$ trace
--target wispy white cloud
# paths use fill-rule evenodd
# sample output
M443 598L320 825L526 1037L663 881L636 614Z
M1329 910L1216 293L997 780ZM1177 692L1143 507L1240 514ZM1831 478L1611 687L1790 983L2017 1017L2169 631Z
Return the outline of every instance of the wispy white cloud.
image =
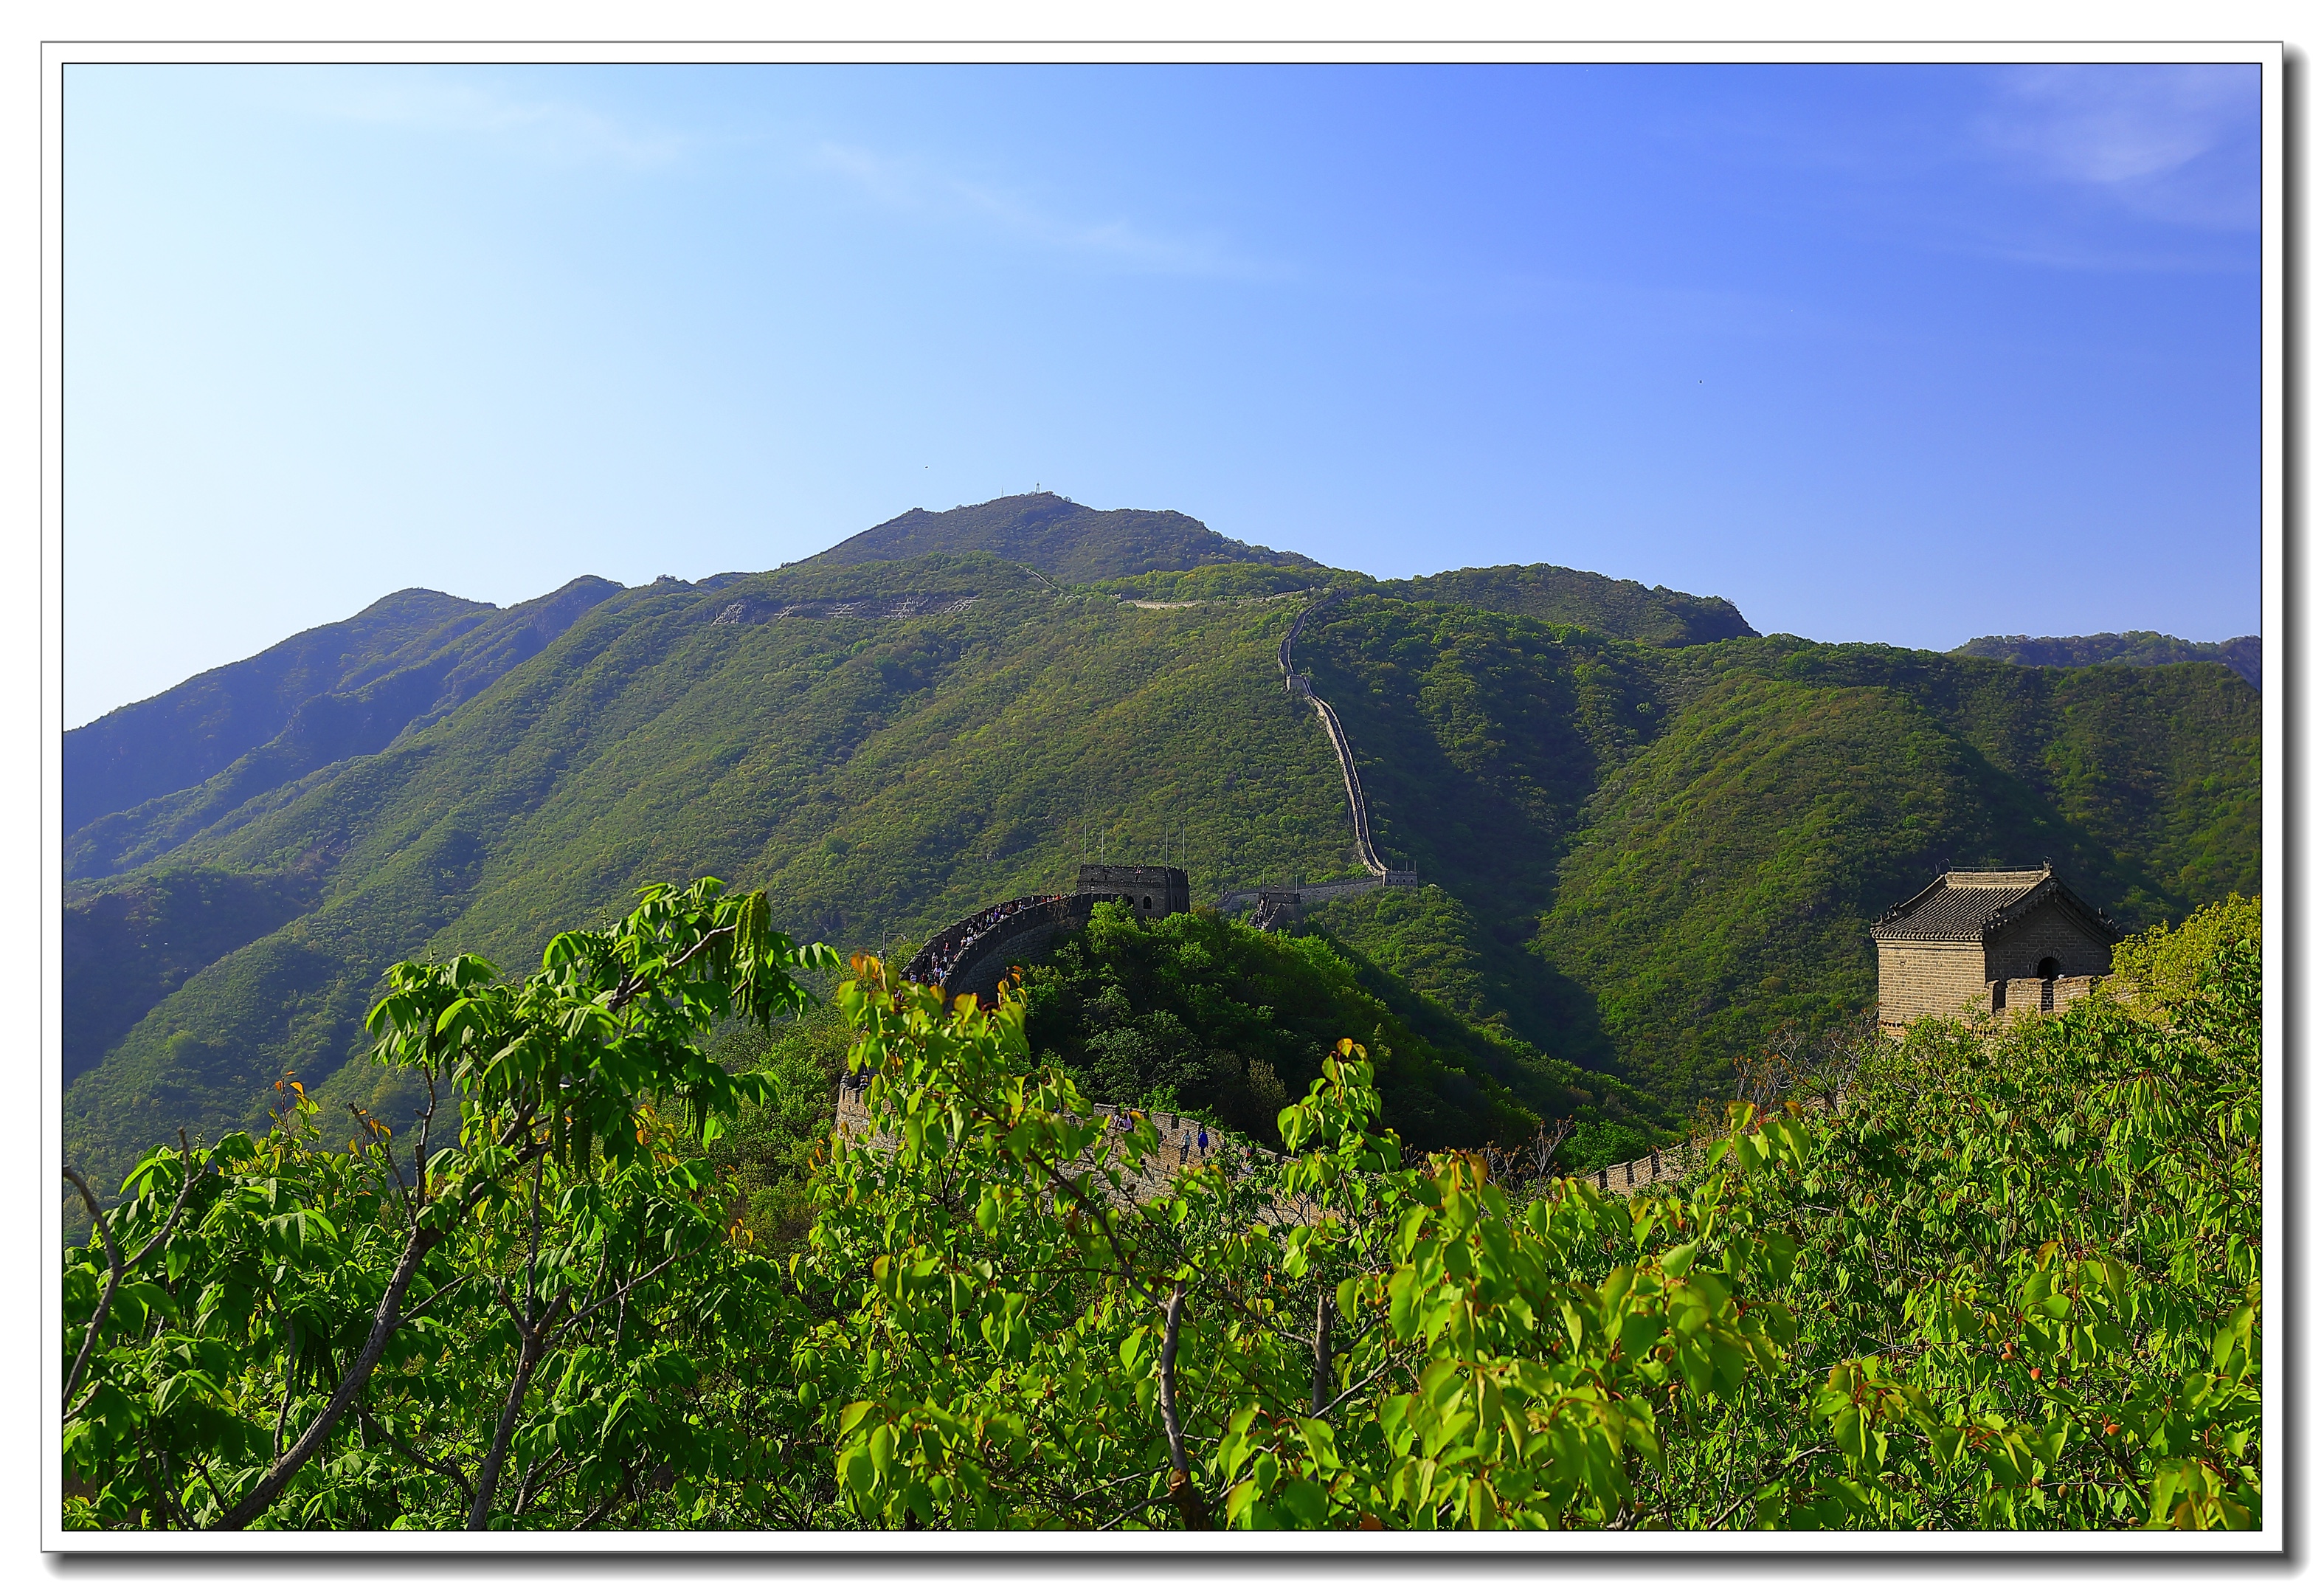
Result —
M335 76L307 79L300 103L309 113L346 121L482 136L537 158L563 163L605 164L637 170L669 163L684 153L687 141L678 133L628 120L568 99L517 97L475 84L416 74L367 75L351 80Z
M1022 244L1111 263L1132 270L1189 276L1267 278L1289 275L1286 267L1245 256L1217 237L1172 235L1122 218L1096 220L1069 217L1011 188L964 178L917 160L890 155L857 145L824 141L808 153L810 168L844 179L867 199L889 209L930 219L976 224Z
M2250 227L2259 222L2257 136L2261 76L2254 65L2122 65L2026 66L1999 75L1995 98L1978 119L1975 130L1988 149L2021 163L2037 176L2090 189L2152 218L2206 227Z

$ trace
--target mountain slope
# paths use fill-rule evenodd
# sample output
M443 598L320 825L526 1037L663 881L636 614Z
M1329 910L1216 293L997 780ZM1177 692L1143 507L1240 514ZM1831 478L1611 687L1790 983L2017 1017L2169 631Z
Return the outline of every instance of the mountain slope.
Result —
M378 747L264 783L263 744L243 753L251 786L175 795L136 821L134 873L76 888L84 941L66 1142L100 1177L181 1122L214 1129L262 1115L278 1078L395 1113L394 1084L362 1064L361 1016L388 962L464 950L522 968L553 931L616 913L642 882L706 874L766 891L786 928L855 947L897 950L988 901L1064 886L1083 857L1188 862L1198 903L1233 885L1356 874L1337 760L1317 719L1283 689L1275 650L1308 598L1286 593L1304 566L1238 562L1137 581L1148 608L975 551L864 563L809 561L778 572L614 591L448 712L429 709ZM1311 919L1434 1050L1474 1061L1541 1113L1616 1096L1576 1081L1600 1070L1682 1111L1775 1022L1859 1006L1870 995L1869 920L1945 862L2055 860L2078 890L2135 926L2257 884L2258 695L2219 663L2068 671L1778 635L1668 646L1675 593L1576 626L1466 603L1423 601L1318 570L1341 593L1293 649L1351 736L1380 848L1416 865L1429 887L1337 902ZM1533 577L1470 588L1505 604Z
M988 552L1027 564L1058 580L1084 583L1157 570L1187 570L1205 564L1235 563L1321 567L1304 556L1238 542L1177 512L1128 509L1095 510L1046 492L1006 497L941 513L915 509L855 535L804 562L814 564L853 564L944 553Z
M234 950L272 931L315 905L317 882L294 873L247 873L188 868L163 873L65 908L61 940L64 1080L68 1084L97 1063L153 1006L196 972Z
M1680 649L1646 649L1495 612L1351 595L1312 620L1294 660L1335 705L1356 748L1377 842L1445 887L1471 914L1480 975L1466 977L1518 1034L1572 1062L1609 1069L1675 1106L1724 1087L1724 1061L1788 1016L1843 1012L1869 1001L1875 970L1865 926L1947 862L2054 860L2080 891L2135 928L2258 883L2258 696L2218 664L2053 672L1880 647L1821 645L1780 636Z

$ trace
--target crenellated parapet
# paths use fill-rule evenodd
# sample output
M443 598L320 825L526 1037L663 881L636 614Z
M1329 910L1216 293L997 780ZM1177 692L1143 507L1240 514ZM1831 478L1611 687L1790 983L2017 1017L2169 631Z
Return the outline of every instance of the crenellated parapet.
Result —
M1185 871L1155 866L1084 866L1075 893L1023 897L991 905L936 933L903 970L913 983L938 986L951 996L968 993L991 1001L1011 968L1044 961L1058 938L1084 928L1099 902L1116 901L1142 915L1186 912L1190 904Z

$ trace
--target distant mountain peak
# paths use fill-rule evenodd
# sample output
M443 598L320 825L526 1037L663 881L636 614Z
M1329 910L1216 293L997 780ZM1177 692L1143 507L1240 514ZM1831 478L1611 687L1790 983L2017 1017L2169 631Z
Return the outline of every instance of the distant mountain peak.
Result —
M1952 651L1955 655L1993 659L2024 665L2052 668L2079 668L2104 664L2148 666L2192 662L2212 662L2227 664L2257 691L2262 688L2261 638L2255 635L2236 637L2216 643L2195 642L2151 631L2072 636L1996 635L1974 638Z
M1324 568L1303 555L1249 544L1223 536L1193 517L1173 510L1095 509L1046 490L936 512L917 506L816 555L807 563L852 564L943 553L988 552L1028 565L1054 578L1080 583L1231 562Z

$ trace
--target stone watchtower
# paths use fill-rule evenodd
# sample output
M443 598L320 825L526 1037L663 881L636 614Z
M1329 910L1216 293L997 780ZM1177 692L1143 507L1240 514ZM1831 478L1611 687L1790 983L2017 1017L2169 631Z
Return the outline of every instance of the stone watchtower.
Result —
M1109 894L1128 897L1130 906L1139 913L1183 913L1191 910L1188 877L1182 868L1155 866L1085 865L1081 866L1075 889L1077 894Z
M1878 948L1880 1024L1893 1032L1924 1015L1958 1017L1966 1003L1991 1011L2054 1011L2088 994L2096 978L2110 972L2111 948L2122 933L2107 915L2077 898L2046 865L2032 869L1948 872L1879 919L1869 931Z

